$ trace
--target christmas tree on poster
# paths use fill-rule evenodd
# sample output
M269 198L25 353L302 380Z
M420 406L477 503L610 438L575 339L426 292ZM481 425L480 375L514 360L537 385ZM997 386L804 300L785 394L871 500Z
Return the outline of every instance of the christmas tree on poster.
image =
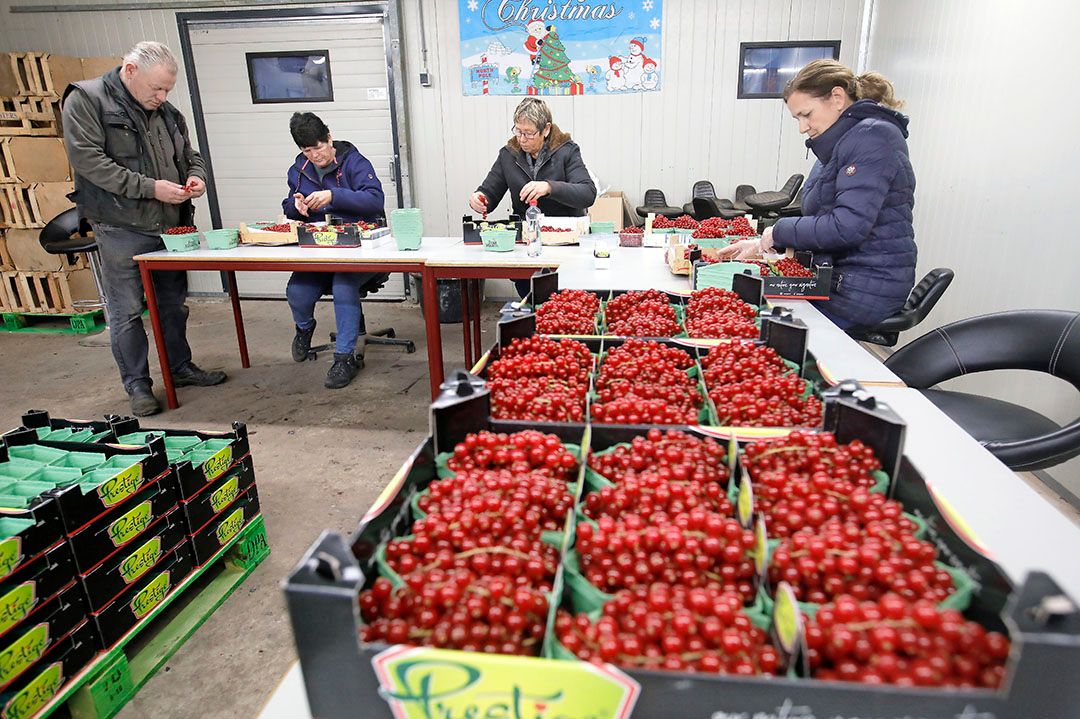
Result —
M540 47L539 66L533 76L533 85L538 89L544 89L553 87L557 85L567 85L581 82L578 76L569 69L569 61L563 43L553 27L543 41Z

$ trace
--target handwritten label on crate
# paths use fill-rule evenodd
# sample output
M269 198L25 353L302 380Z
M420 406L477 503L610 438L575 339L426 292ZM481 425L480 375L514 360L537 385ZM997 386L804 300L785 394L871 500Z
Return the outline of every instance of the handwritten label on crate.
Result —
M58 662L51 665L43 671L32 681L15 695L4 707L2 714L3 719L27 719L33 715L50 700L54 697L64 682L62 663Z
M160 537L154 537L136 550L123 561L118 569L125 583L130 584L142 576L159 561L163 553Z
M244 525L244 521L245 507L240 507L232 513L219 525L215 531L216 537L220 545L224 545L230 540L237 535Z
M380 695L390 706L394 716L403 719L424 719L434 716L507 717L523 715L522 708L529 705L538 716L626 718L630 716L641 686L629 676L609 665L599 666L586 662L566 662L509 656L459 652L428 648L395 646L374 657L372 663L381 685Z
M94 705L99 708L101 715L107 716L118 711L134 692L134 688L126 656L122 652L110 667L94 681L90 683L90 692L94 699Z
M0 685L5 685L20 674L43 655L50 642L49 624L44 622L34 627L0 653Z
M114 546L119 547L129 542L148 527L153 520L152 502L148 500L141 503L131 510L123 515L110 525L108 529L108 535Z
M238 477L233 477L211 494L210 499L210 504L214 513L220 512L235 500L239 494Z
M36 582L28 581L17 586L5 594L0 600L0 633L5 632L28 615L37 602L36 587Z
M224 448L205 461L202 468L205 477L208 483L220 476L232 465L232 445Z
M171 578L170 571L166 570L157 576L145 587L135 595L130 604L131 610L138 619L142 619L161 603L168 594L171 588Z
M0 580L4 579L22 562L22 541L21 537L15 536L7 539L0 543Z
M237 561L243 566L254 560L259 560L269 552L269 548L268 539L265 531L258 531L253 533L249 532L247 536L238 544L238 549L236 557Z
M96 490L103 504L107 507L116 505L134 494L142 484L144 479L142 463L141 462L127 469L101 484Z

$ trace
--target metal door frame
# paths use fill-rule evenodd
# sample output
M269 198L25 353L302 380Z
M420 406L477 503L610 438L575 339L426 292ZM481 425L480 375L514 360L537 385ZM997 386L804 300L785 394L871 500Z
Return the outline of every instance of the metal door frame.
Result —
M211 150L206 128L190 34L191 27L228 22L253 22L296 19L347 19L351 17L378 17L382 19L392 136L392 176L395 183L398 208L412 206L411 165L406 126L398 126L408 118L403 81L404 71L398 4L397 0L387 0L380 2L367 2L344 5L229 11L195 12L177 12L176 16L183 60L187 77L196 133L207 174L207 195L212 223L215 228L221 228L221 212L214 177ZM404 291L409 294L408 281Z

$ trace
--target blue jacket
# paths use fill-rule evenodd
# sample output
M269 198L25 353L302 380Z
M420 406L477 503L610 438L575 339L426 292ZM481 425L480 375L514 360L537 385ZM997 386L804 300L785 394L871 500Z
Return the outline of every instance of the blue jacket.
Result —
M855 102L827 131L805 143L818 158L805 184L802 202L803 217L779 219L773 230L773 247L814 251L815 261L831 259L835 269L831 299L820 306L841 327L876 324L900 310L914 285L917 253L912 222L915 180L906 142L908 119L905 115L867 99Z
M313 164L301 152L288 171L288 192L282 203L284 213L288 218L304 221L322 221L328 213L347 222L366 221L371 222L384 217L384 191L371 163L350 142L334 141L337 169L325 175L321 180ZM314 191L331 189L332 199L330 204L306 218L297 212L292 195L298 192L306 196Z

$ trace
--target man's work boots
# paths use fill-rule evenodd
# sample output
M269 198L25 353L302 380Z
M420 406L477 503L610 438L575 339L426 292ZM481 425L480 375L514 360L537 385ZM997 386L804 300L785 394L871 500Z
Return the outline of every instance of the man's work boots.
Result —
M142 417L156 414L161 411L161 407L149 386L145 384L138 384L130 391L131 405L132 412L135 416Z
M316 328L314 321L310 329L302 329L297 326L291 349L292 357L295 362L303 362L307 359L311 349L312 338Z
M363 367L363 359L351 353L335 353L333 364L329 370L324 384L326 388L337 389L346 387Z
M220 384L226 381L227 377L226 373L218 370L212 371L205 371L196 366L193 362L189 362L180 369L173 371L173 381L175 387L194 386L212 386Z

